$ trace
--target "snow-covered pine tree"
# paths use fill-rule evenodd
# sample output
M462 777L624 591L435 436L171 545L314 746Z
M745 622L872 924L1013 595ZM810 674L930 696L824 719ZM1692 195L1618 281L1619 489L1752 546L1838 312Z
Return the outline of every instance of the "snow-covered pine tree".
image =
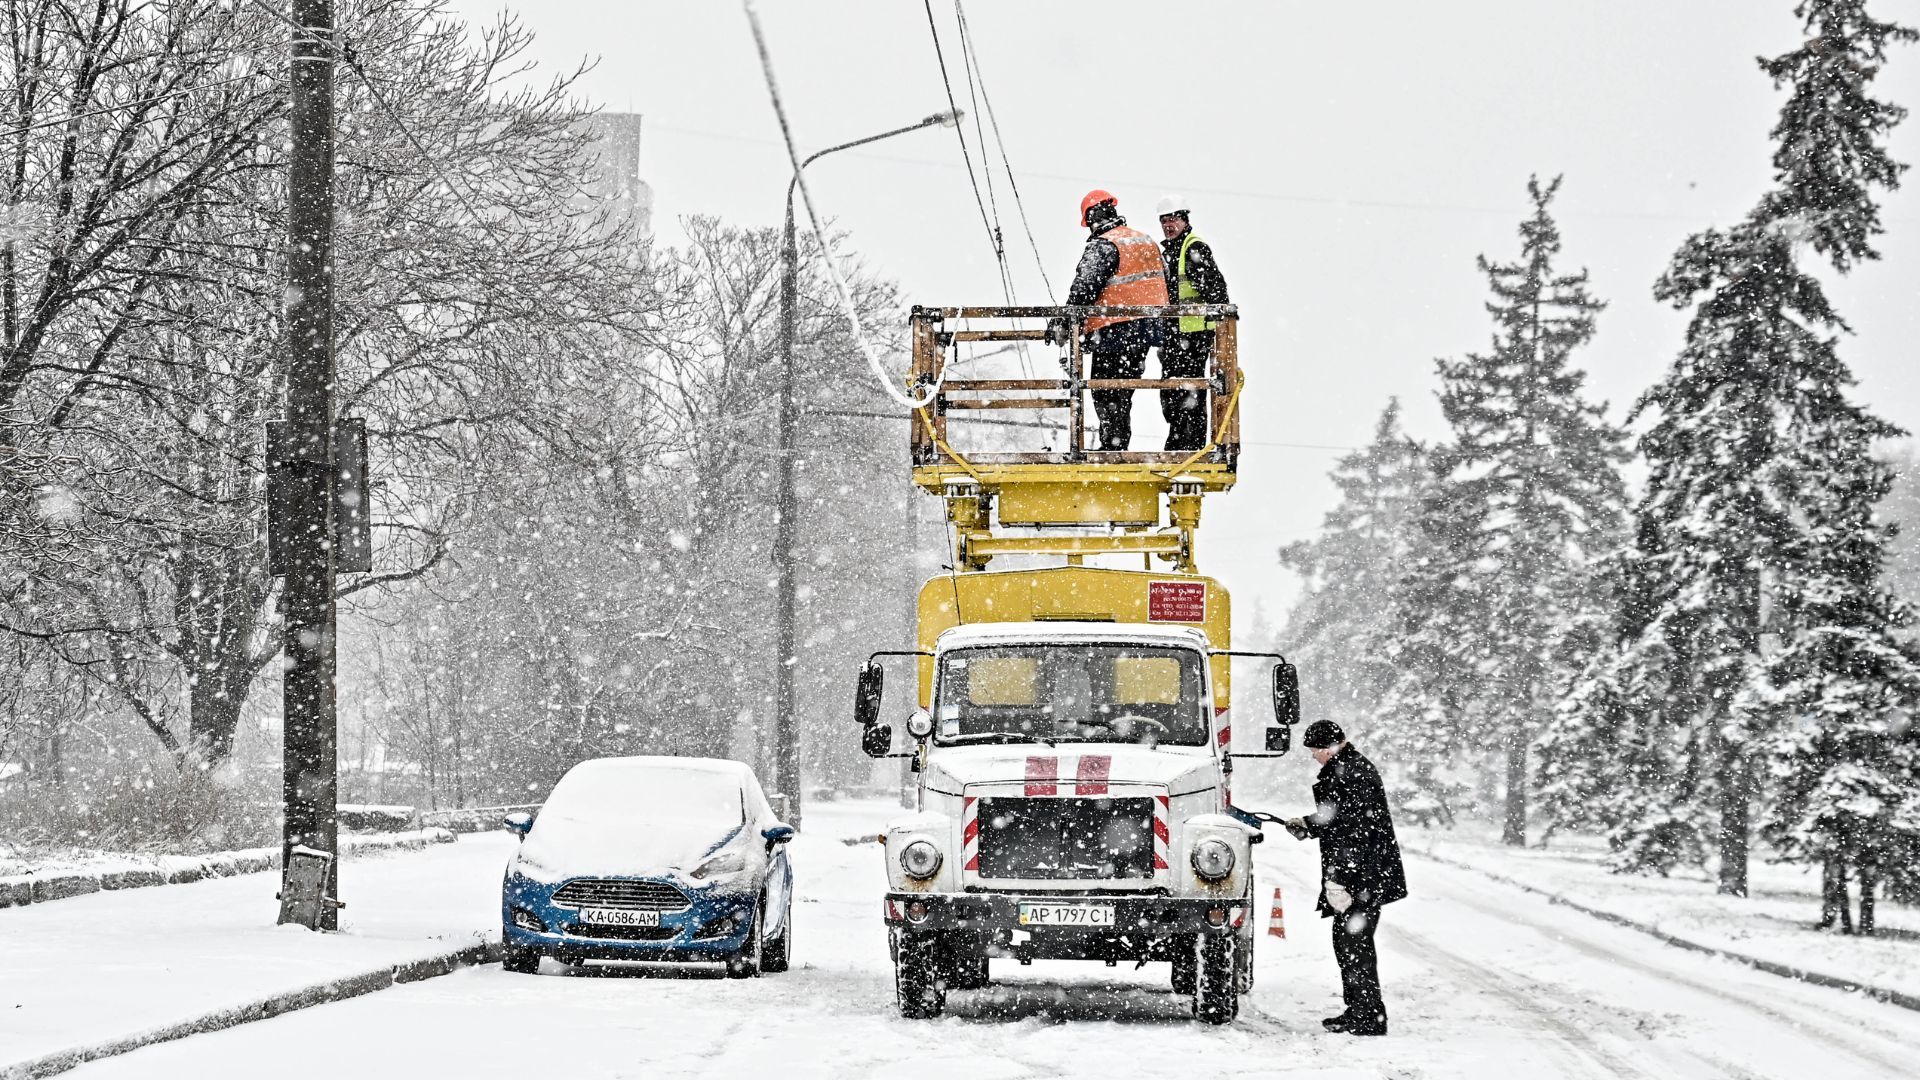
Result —
M1531 178L1527 187L1534 213L1520 226L1521 256L1511 264L1478 258L1493 296L1486 306L1497 324L1489 352L1438 362L1442 405L1453 439L1434 454L1434 477L1418 514L1425 546L1400 589L1393 654L1406 664L1388 707L1396 723L1434 731L1436 705L1451 715L1439 728L1451 742L1498 746L1504 785L1503 840L1517 846L1526 843L1530 747L1555 691L1569 681L1562 644L1596 606L1594 562L1615 545L1624 505L1622 434L1604 418L1604 406L1583 399L1584 373L1571 365L1572 354L1591 338L1602 302L1590 295L1586 271L1564 274L1554 266L1562 244L1549 208L1560 184Z
M1282 546L1278 560L1303 578L1303 591L1288 620L1285 642L1302 674L1304 697L1313 703L1314 712L1349 727L1374 715L1387 674L1367 651L1383 620L1407 550L1405 520L1422 481L1422 450L1402 431L1398 400L1390 400L1378 419L1369 445L1341 457L1329 475L1341 494L1339 504L1325 515L1318 537Z
M1871 531L1871 506L1886 489L1885 477L1867 456L1873 440L1898 432L1845 400L1851 377L1827 333L1845 329L1817 281L1795 264L1795 245L1803 240L1842 272L1875 255L1870 240L1881 231L1871 190L1896 185L1901 169L1880 144L1904 111L1866 95L1890 41L1912 40L1912 31L1868 18L1862 0L1809 0L1794 9L1813 36L1801 48L1760 66L1793 91L1776 128L1775 186L1741 225L1689 237L1655 287L1656 297L1682 307L1698 304L1682 353L1663 381L1642 397L1635 414L1658 417L1640 444L1650 469L1646 493L1636 510L1636 547L1625 560L1629 589L1619 651L1601 678L1607 687L1635 689L1625 703L1596 686L1582 722L1644 752L1615 842L1627 865L1659 865L1644 855L1699 847L1701 838L1674 835L1714 814L1721 892L1746 895L1751 806L1758 794L1752 752L1786 738L1816 771L1855 739L1801 740L1779 730L1789 714L1819 717L1830 698L1840 717L1861 717L1868 696L1855 680L1877 680L1884 710L1894 654L1882 649L1895 610L1877 585L1886 537ZM1782 790L1828 791L1817 778L1782 776ZM1779 634L1787 645L1771 661L1762 654L1762 630ZM1872 549L1846 558L1823 549L1842 540ZM1769 820L1778 829L1808 820L1789 809ZM1845 647L1832 636L1838 626L1856 639Z
M1859 873L1862 932L1872 933L1874 888L1883 877L1908 886L1920 870L1920 744L1910 737L1907 718L1920 696L1920 653L1897 632L1912 616L1882 582L1894 529L1876 518L1876 507L1893 485L1892 469L1871 456L1874 441L1900 432L1845 400L1852 376L1834 353L1834 340L1822 336L1810 348L1824 382L1800 385L1806 436L1792 448L1804 525L1786 551L1782 580L1771 593L1784 634L1781 648L1767 658L1762 685L1739 704L1775 733L1763 749L1777 789L1764 823L1765 834L1783 854L1824 866L1829 884L1828 916L1845 915L1847 867ZM1871 243L1882 230L1872 188L1896 188L1905 166L1892 161L1881 142L1906 111L1867 93L1891 42L1912 42L1916 31L1869 18L1861 0L1815 0L1798 9L1812 37L1804 46L1761 66L1793 92L1775 129L1777 190L1762 210L1789 224L1841 273L1878 256ZM1846 329L1830 312L1832 328Z

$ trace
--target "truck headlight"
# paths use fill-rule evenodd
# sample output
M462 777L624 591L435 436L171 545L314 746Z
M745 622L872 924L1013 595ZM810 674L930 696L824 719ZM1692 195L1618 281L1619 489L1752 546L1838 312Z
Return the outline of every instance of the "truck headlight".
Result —
M939 870L943 860L941 853L934 845L924 840L914 840L906 845L900 852L899 859L902 869L909 877L919 880L931 879Z
M1197 875L1208 881L1216 881L1226 878L1234 869L1236 858L1233 848L1226 842L1217 838L1207 838L1194 845L1191 856L1191 863Z

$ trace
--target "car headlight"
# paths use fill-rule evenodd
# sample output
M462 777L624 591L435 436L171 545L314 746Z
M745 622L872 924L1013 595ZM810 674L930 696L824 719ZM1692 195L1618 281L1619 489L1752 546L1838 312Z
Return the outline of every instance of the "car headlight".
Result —
M696 879L702 879L716 875L739 872L744 868L744 859L741 853L736 851L718 853L704 861L692 871L690 876Z
M906 845L900 852L899 859L902 869L908 876L918 880L930 879L938 872L943 860L941 853L933 844L924 840L914 840Z
M1236 857L1234 850L1227 842L1217 838L1208 838L1202 840L1194 846L1191 856L1191 862L1194 870L1201 878L1211 881L1217 881L1226 878L1232 871L1235 865Z

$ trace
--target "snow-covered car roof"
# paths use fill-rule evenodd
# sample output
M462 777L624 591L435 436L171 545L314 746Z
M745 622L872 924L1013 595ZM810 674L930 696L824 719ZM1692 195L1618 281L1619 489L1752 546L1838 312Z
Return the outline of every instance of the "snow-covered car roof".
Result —
M666 771L679 773L703 772L744 777L751 774L750 767L741 762L727 759L662 755L638 755L634 756L597 758L583 761L574 766L574 770L647 772Z
M1085 621L1047 621L1042 622L976 623L954 627L941 634L936 642L936 650L1024 643L1053 643L1065 641L1160 645L1189 647L1205 650L1210 647L1205 632L1191 626Z

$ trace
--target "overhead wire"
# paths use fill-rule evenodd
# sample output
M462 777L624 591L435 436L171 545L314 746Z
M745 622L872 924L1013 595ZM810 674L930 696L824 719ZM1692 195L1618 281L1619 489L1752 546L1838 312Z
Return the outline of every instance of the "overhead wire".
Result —
M908 395L898 388L864 329L853 296L841 272L813 201L779 90L766 39L753 0L742 0L754 39L772 103L810 226L821 253L821 259L839 296L854 339L882 388L893 400L911 410L922 410L937 397L944 372L917 398Z
M960 0L955 0L955 14L961 42L961 59L975 118L976 134L983 157L981 169L976 175L961 124L955 124L969 181L993 250L1004 301L1009 305L1018 305L1018 294L1005 253L1004 232L1000 219L980 109L984 79L977 76L978 68L977 56L968 44L964 12ZM946 64L938 26L929 0L923 0L944 88L952 108L957 111L957 104ZM1034 375L1030 353L1024 345L1018 351L1022 371L1028 378ZM983 175L987 189L983 198L980 182Z
M1024 206L997 121L997 117L985 84L984 72L980 73L980 100L993 130L995 142L999 148L1002 164L1015 205L1035 259L1036 265L1050 304L1054 302L1055 296ZM957 0L956 1L962 45L969 56L974 70L981 70L972 42L970 27ZM985 154L984 138L982 149Z

